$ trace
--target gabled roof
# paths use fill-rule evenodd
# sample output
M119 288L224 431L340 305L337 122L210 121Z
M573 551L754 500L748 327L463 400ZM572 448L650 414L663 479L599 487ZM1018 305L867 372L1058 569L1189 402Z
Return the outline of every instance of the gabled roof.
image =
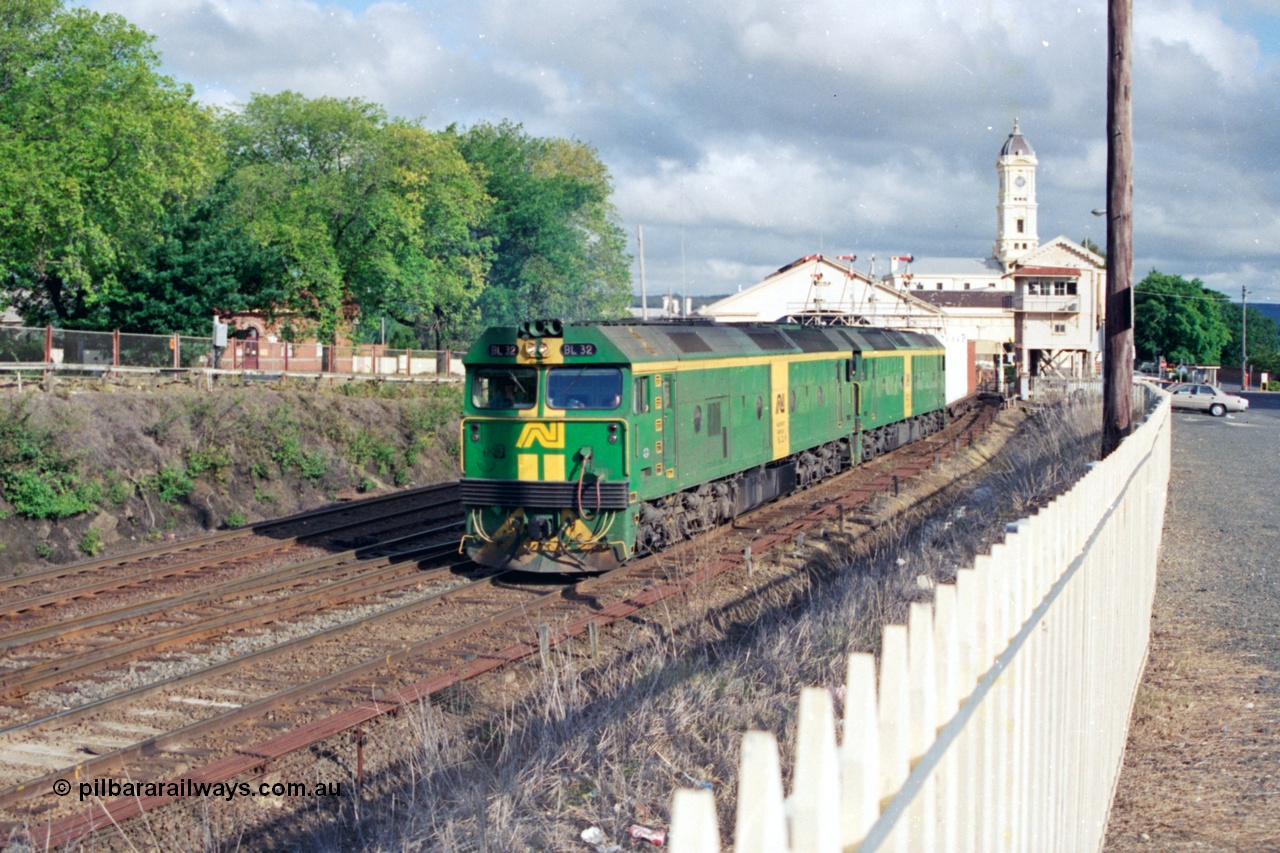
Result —
M907 272L915 276L961 276L965 275L978 276L999 276L1005 271L1001 263L992 257L982 258L921 257L917 256L906 269L899 269L897 276Z
M917 291L914 295L918 298L940 308L974 308L995 309L1010 308L1012 304L1012 294L1007 292L983 290L973 291L926 291Z
M914 294L881 281L872 279L868 274L856 269L849 263L819 255L812 255L803 257L783 266L756 284L706 307L704 314L710 316L734 316L733 309L736 303L751 304L754 299L780 285L787 274L796 274L807 265L828 267L869 291L904 303L909 307L924 314L940 314L939 309L916 298ZM790 300L797 308L784 311L782 315L802 313L812 308L807 302L809 294L798 294L804 297L805 306L800 307L798 298ZM822 310L829 311L838 304L850 300L827 300ZM869 310L868 315L874 318L877 312ZM765 320L773 320L779 318L769 317Z
M1081 274L1081 269L1074 267L1030 266L1023 267L1019 266L1007 273L1005 277L1048 277L1052 276L1061 277L1073 277L1078 278Z
M1019 257L1017 263L1024 266L1044 265L1049 266L1062 266L1060 256L1055 264L1049 257L1064 251L1070 256L1079 260L1082 268L1092 267L1104 270L1106 263L1104 258L1072 240L1062 236L1058 236ZM1043 264L1036 264L1036 259L1041 259Z

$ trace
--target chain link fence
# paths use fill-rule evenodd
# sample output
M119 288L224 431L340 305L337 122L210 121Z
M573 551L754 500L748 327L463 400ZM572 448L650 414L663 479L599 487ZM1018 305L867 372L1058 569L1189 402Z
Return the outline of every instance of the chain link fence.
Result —
M245 338L228 340L228 347L215 349L212 337L155 335L22 327L0 327L0 371L87 371L97 374L109 371L150 371L195 370L272 375L311 375L448 379L462 376L461 357L448 350L393 349L381 345L327 346L313 342L297 344Z

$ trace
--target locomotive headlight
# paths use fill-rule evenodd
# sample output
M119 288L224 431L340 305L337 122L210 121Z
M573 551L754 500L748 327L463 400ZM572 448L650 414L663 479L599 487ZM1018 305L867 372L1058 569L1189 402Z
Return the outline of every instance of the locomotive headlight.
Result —
M550 347L544 342L540 342L537 348L537 352L539 357L544 357L550 352Z
M480 439L480 430L479 425L473 423L470 427L470 438L472 442L478 442Z
M535 355L535 351L536 346L534 341L530 340L525 343L524 348L526 356L531 357Z
M618 433L619 431L619 427L617 423L610 423L608 426L608 442L615 445L619 439Z

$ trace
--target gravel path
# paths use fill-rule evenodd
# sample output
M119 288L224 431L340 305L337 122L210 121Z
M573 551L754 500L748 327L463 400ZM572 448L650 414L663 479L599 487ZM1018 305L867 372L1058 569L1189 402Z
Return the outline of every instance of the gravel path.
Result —
M1280 851L1280 395L1252 394L1250 412L1219 420L1201 414L1174 412L1173 470L1161 549L1150 656L1135 705L1126 755L1109 826L1106 851Z

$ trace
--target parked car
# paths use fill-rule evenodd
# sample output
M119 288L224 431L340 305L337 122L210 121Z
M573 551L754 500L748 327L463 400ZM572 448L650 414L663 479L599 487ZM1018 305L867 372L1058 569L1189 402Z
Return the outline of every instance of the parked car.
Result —
M1180 408L1205 411L1216 417L1221 417L1229 411L1244 412L1249 406L1248 400L1239 396L1226 393L1214 386L1196 383L1181 383L1168 388L1173 397L1172 404L1174 408Z

